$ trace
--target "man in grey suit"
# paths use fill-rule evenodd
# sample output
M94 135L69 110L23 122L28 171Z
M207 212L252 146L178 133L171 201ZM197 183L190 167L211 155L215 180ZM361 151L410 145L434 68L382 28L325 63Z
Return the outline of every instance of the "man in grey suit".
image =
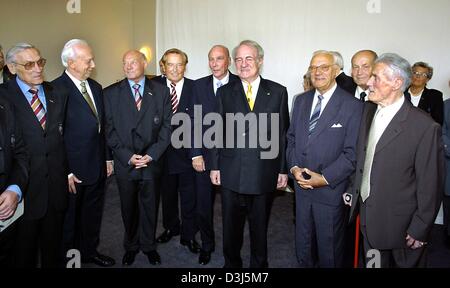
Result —
M291 174L298 185L295 185L296 197L296 249L298 261L301 267L342 267L344 244L344 207L341 198L348 184L348 179L354 170L356 157L355 149L357 136L362 110L362 103L337 85L335 79L340 70L333 53L326 51L318 51L313 54L309 69L314 89L297 98L293 109L292 122L287 134L287 159ZM317 253L318 259L314 257Z
M243 232L246 218L248 215L250 232L251 250L250 268L263 268L268 266L267 255L267 237L268 201L272 192L277 188L285 187L287 183L287 175L285 159L285 135L289 122L286 88L277 83L261 78L260 71L264 57L264 51L258 43L250 40L244 40L232 51L237 73L241 81L236 81L223 86L217 90L218 104L218 110L222 117L238 114L261 119L268 116L267 123L271 123L272 118L279 118L278 125L275 129L250 121L246 121L243 133L229 133L237 126L236 121L224 121L224 143L233 142L223 149L219 149L217 154L213 156L210 176L213 184L222 186L223 232L223 250L225 261L225 268L242 268L242 262L240 254L243 241ZM278 139L276 144L279 149L274 157L261 157L266 149L257 144L253 149L249 144L240 149L236 144L239 142L248 143L256 130L261 138L270 135L272 139Z
M372 257L375 248L380 254L380 263L375 263L375 267L426 267L427 242L439 207L443 191L445 167L440 125L422 111L413 107L409 101L405 101L404 91L409 85L412 75L410 63L396 54L383 54L375 62L371 77L368 81L370 102L365 102L357 147L357 164L351 185L348 190L351 195L351 218L360 210L360 228L363 235L365 256ZM349 205L350 199L346 199Z

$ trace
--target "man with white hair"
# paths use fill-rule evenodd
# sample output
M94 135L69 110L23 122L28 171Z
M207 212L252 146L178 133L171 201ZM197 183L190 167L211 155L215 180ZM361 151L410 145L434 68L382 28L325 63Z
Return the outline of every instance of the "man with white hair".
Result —
M68 97L65 120L65 130L64 137L67 154L69 170L68 180L69 184L69 206L65 217L63 238L64 254L69 250L75 248L80 250L83 263L93 263L105 267L115 265L114 259L97 252L103 208L105 183L106 177L112 174L112 161L106 161L105 157L111 159L110 153L107 154L105 139L103 97L101 85L89 77L95 67L94 56L92 50L86 41L78 39L72 39L65 44L61 54L62 63L66 68L60 77L52 82L58 89L67 91Z

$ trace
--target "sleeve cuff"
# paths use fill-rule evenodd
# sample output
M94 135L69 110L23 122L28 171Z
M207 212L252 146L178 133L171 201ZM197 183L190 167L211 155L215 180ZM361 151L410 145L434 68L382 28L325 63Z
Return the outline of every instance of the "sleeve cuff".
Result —
M20 187L17 185L13 184L13 185L8 186L6 190L9 190L15 192L18 196L19 200L18 201L19 203L22 199L22 193Z

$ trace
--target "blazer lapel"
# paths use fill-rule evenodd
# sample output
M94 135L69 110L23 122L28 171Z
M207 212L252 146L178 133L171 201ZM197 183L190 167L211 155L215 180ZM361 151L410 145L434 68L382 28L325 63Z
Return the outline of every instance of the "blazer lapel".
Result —
M267 107L268 101L269 103L271 93L269 88L268 88L266 80L261 77L260 85L259 86L257 95L255 101L254 106L252 111L256 113L260 112L265 112L264 108ZM247 106L250 108L248 104L247 102Z
M237 107L241 106L242 110L242 111L234 111L237 112L242 112L244 115L250 112L250 108L248 103L246 97L243 86L241 81L237 81L234 85L233 94L233 101L236 101ZM237 109L240 110L241 110L241 109Z
M331 127L334 123L331 122L335 119L335 115L339 112L342 102L340 98L340 93L339 95L338 90L335 90L322 113L321 114L315 127L310 136L310 140L313 140L315 138L327 128ZM308 121L308 127L309 125L309 119Z
M134 99L134 95L133 95L127 79L126 78L121 82L120 87L120 95L119 100L120 98L120 102L124 107L128 107L128 114L133 115L133 119L136 119L136 114L138 113Z
M400 109L397 113L393 118L381 136L376 146L375 154L382 150L383 148L393 140L402 132L403 128L403 124L406 120L410 109L411 109L411 105L409 102L405 101Z
M35 126L39 128L41 130L40 131L44 132L41 126L28 101L26 97L22 92L16 81L14 81L16 80L8 82L12 85L10 85L10 89L13 95L12 94L13 98L12 101L16 103L18 107L21 107L18 109L23 109L23 112L27 114L27 118L31 119L31 120L30 124ZM46 93L45 88L44 91ZM47 117L48 119L48 114Z

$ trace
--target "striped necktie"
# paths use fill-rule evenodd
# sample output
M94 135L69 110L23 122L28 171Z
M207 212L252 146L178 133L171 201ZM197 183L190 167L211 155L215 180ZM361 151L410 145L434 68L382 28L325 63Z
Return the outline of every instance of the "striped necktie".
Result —
M172 113L176 113L178 105L178 100L177 96L176 89L175 90L176 84L173 82L170 83L171 89L171 99L172 109Z
M311 135L318 121L320 116L321 106L321 101L323 100L323 96L322 95L318 95L318 100L313 112L312 116L311 116L309 124L309 135L307 136Z
M132 86L134 90L134 97L136 105L137 110L140 111L141 107L142 99L142 95L141 95L139 90L141 85L139 84L135 84Z
M43 105L39 99L38 94L38 90L36 89L30 89L27 91L33 95L33 96L30 104L32 109L38 120L43 130L44 129L45 131L46 119L46 112Z

